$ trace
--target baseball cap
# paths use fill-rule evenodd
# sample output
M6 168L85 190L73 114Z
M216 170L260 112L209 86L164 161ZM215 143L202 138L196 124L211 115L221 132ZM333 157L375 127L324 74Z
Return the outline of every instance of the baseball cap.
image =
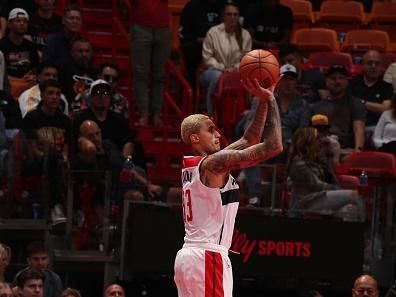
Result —
M327 72L327 76L329 76L335 73L340 73L346 76L348 76L348 71L343 65L339 64L334 64L329 67Z
M329 121L327 116L322 114L316 114L311 117L311 125L316 127L317 126L329 126Z
M283 75L287 74L297 76L297 71L296 67L290 64L285 64L280 67L280 72L281 76L283 73Z
M19 8L14 8L9 12L8 19L9 21L18 17L23 17L29 20L29 16L25 9Z
M97 91L95 90L101 89L105 89L109 91L111 91L111 85L107 82L105 80L99 79L97 80L95 80L90 86L89 95L91 96Z

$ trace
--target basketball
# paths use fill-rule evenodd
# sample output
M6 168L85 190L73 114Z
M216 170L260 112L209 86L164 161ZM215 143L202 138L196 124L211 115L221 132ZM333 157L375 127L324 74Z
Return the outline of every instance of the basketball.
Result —
M254 50L247 53L243 56L240 62L239 71L242 79L250 78L251 79L257 79L261 86L265 88L271 87L277 80L279 76L279 63L277 59L271 52L266 50L258 49L259 50Z

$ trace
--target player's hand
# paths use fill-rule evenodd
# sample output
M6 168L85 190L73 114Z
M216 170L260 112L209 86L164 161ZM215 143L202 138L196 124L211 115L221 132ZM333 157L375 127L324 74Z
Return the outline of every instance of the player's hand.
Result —
M247 79L241 80L241 82L246 91L250 93L255 96L259 97L260 99L261 100L267 102L271 102L275 100L273 92L273 86L268 89L263 88L259 83L257 79L252 80L248 78Z

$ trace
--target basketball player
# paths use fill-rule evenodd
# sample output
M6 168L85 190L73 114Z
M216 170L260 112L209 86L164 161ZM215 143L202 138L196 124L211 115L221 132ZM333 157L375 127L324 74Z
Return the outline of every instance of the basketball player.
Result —
M232 239L234 224L239 202L239 188L234 178L230 175L230 171L245 168L259 163L275 156L282 151L281 129L279 116L273 94L273 86L270 90L262 88L256 79L252 81L248 80L241 82L246 90L257 97L259 101L255 116L245 132L242 138L220 151L220 135L211 119L207 115L196 114L186 117L181 124L181 136L183 141L190 146L194 156L184 157L182 173L183 192L182 196L185 231L184 243L183 247L177 254L175 262L175 280L178 290L178 297L191 297L218 296L231 297L233 284L232 269L228 254ZM266 139L260 144L261 136L266 123Z

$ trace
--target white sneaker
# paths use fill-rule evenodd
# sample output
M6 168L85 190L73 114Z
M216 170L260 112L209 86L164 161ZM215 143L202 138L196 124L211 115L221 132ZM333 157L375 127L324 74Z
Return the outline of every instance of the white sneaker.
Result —
M62 207L60 204L56 204L51 211L51 215L52 223L55 224L62 223L66 222L66 218L63 212Z

